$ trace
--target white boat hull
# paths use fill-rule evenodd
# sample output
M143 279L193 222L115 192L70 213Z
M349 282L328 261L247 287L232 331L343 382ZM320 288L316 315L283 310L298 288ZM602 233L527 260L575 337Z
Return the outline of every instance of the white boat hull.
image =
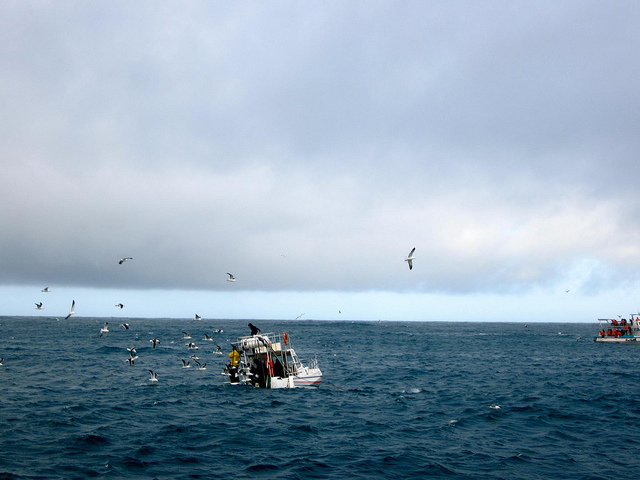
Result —
M627 343L640 342L640 337L596 337L593 341L604 343Z
M300 373L293 377L293 381L296 387L307 386L314 386L320 384L322 379L322 373L318 367L313 369L308 369L304 372Z

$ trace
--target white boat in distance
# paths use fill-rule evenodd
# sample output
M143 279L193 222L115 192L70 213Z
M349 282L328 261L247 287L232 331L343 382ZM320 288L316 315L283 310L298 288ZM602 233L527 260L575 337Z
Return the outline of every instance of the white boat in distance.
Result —
M230 344L239 352L239 361L237 365L233 365L233 361L225 367L223 374L229 376L229 384L250 385L263 388L293 388L307 386L316 386L320 384L322 377L322 373L315 358L307 363L299 359L291 343L291 339L285 331L281 334L268 333L241 337Z
M607 343L617 343L640 342L640 313L635 314L631 314L629 320L625 319L615 320L617 319L598 319L600 328L599 332L593 341Z

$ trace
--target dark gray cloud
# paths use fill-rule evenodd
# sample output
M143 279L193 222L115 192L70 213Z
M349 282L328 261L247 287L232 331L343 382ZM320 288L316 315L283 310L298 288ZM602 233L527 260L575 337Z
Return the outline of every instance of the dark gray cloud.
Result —
M473 292L511 292L576 280L592 291L605 290L613 277L637 282L638 199L634 192L638 168L638 64L633 57L640 43L640 8L634 2L544 2L534 5L518 2L355 2L214 5L207 3L61 3L24 2L0 5L0 115L2 178L0 282L7 285L49 282L93 287L196 289L226 289L226 271L234 271L240 288L259 290L303 290ZM414 245L417 249L416 269L407 277L403 257ZM134 256L132 264L117 266L118 257Z

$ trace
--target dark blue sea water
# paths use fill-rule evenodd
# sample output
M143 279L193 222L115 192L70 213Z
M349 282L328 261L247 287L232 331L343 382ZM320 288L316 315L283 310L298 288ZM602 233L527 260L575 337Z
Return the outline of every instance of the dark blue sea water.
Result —
M247 321L188 321L153 319L129 319L129 331L118 326L122 319L110 319L110 333L98 337L104 319L1 318L0 323L0 435L0 478L36 479L135 478L151 479L234 478L341 479L345 478L558 479L636 479L640 470L640 346L595 344L596 324L404 323L253 321L265 332L288 331L300 356L316 355L325 376L320 388L269 390L226 385L220 371L228 359L229 341L248 333ZM189 331L208 370L182 369L181 360L190 356L181 332ZM200 340L217 328L225 329L214 337L226 355L213 355L214 345ZM126 348L136 345L139 359L130 367ZM158 371L159 383L150 385L148 369ZM148 340L158 336L162 343L154 350Z

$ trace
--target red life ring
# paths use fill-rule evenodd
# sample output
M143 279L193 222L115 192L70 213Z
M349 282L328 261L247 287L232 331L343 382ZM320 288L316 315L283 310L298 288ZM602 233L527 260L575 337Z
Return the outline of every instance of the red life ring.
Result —
M285 345L288 345L288 337L286 332L283 332L283 340Z

